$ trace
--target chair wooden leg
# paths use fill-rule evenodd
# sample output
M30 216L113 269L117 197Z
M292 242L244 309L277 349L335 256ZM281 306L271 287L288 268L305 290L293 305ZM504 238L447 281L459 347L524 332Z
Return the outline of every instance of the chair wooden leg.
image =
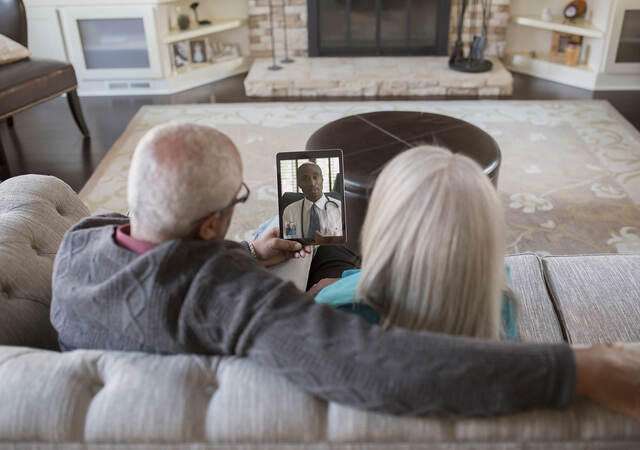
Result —
M10 176L9 168L7 159L4 150L1 140L0 141L0 181L3 181L9 178Z
M9 116L7 119L7 121L8 127L13 128L14 126L14 121L13 116Z
M73 116L77 125L82 133L85 137L89 137L90 133L84 119L78 95L76 89L67 92L67 99Z

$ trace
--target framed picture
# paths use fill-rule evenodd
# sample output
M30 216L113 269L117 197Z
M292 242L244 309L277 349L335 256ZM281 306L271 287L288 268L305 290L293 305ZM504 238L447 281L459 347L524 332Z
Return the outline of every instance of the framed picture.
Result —
M209 45L208 49L209 55L209 61L214 63L236 58L240 57L240 50L237 44L231 43L226 43L209 39Z
M582 36L575 35L553 31L552 35L551 48L551 54L556 56L563 55L568 44L572 44L581 45L582 41Z
M184 67L189 63L188 55L188 51L187 46L185 41L180 41L172 45L173 61L173 66L177 69Z
M190 42L191 58L191 62L195 64L206 63L207 61L207 48L205 40L191 40Z

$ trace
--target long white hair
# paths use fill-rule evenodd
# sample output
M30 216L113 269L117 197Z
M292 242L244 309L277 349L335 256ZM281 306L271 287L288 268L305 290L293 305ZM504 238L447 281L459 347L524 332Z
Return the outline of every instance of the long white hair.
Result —
M389 162L379 176L372 193L362 231L362 271L357 294L382 314L382 327L396 326L416 330L425 330L499 340L501 332L501 288L504 283L504 213L497 192L478 164L468 157L434 146L420 146L402 153Z

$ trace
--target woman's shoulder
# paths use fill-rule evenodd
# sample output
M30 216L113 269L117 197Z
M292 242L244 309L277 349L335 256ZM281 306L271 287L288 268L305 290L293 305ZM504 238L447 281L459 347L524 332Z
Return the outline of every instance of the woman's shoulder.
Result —
M380 320L380 316L375 310L365 303L360 302L356 300L356 292L361 270L357 269L344 271L341 279L321 290L315 298L316 302L327 304L336 309L345 312L358 315L370 324L378 324Z
M329 304L329 305L334 307L346 305L355 302L355 297L357 286L360 276L360 270L348 270L343 272L341 279L321 290L315 298L316 302Z

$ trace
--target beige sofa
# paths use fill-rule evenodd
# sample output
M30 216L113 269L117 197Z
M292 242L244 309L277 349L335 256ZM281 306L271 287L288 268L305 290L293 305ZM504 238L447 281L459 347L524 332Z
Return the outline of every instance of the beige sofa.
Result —
M101 351L76 351L64 354L57 352L56 334L49 324L50 280L54 255L65 231L89 211L65 183L51 177L32 175L12 178L0 185L0 448L193 448L350 448L499 449L640 449L640 423L586 401L577 401L567 410L539 410L493 419L451 419L398 417L375 414L324 401L303 392L277 376L243 359L184 355L169 356ZM519 322L519 339L542 342L591 343L609 341L640 342L640 255L601 255L539 258L531 253L508 257L515 289L523 299Z

